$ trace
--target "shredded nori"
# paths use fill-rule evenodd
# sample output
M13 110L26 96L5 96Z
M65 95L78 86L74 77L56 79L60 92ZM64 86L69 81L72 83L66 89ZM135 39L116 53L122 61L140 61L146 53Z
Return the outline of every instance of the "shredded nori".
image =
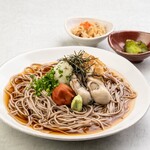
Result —
M78 52L74 52L74 54L67 56L66 55L63 59L63 61L67 61L73 68L73 73L77 76L79 80L81 85L85 87L86 87L86 81L87 73L89 72L90 68L92 65L91 66L88 62L92 59L89 57L86 58L84 57L83 56L85 52L86 51L81 50L77 53Z

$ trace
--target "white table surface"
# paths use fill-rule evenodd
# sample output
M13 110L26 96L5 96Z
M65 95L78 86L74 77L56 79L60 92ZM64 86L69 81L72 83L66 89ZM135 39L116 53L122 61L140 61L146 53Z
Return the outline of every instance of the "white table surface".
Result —
M0 0L0 64L21 53L32 50L60 46L78 45L66 34L64 27L64 22L67 17L76 16L89 16L111 21L113 22L116 30L140 30L150 32L150 1L148 0L95 0L45 0ZM35 137L22 133L11 128L1 121L0 122L0 150L53 150L101 150L150 150L150 111L148 111L146 115L137 123L131 127L119 133L112 136L101 139L81 142L65 142L48 140ZM143 74L150 85L150 57L143 62L135 65ZM98 47L111 51L113 50L108 46L107 39L98 45Z

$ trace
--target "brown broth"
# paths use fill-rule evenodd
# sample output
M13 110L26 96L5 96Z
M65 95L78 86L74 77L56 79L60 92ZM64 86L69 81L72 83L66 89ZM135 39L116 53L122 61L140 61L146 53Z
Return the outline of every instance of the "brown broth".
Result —
M93 125L93 126L87 128L87 131L82 133L69 133L65 135L69 135L74 136L83 135L92 134L105 131L106 130L118 124L119 123L129 115L132 111L134 107L135 103L135 99L134 99L130 100L130 101L128 105L129 107L129 111L127 113L126 112L124 116L118 119L118 118L112 122L110 126L109 127L105 127L105 128L103 131L100 127L96 126ZM24 125L26 125L28 121L26 120L28 119L17 117L19 116L13 116L10 114L13 118L21 124ZM5 91L4 94L4 101L6 108L8 111L9 112L8 104L9 102L9 96ZM63 134L64 136L64 133L60 133L60 132L53 131L46 129L42 130L40 130L41 132L53 134L60 134L58 135ZM28 126L31 127L32 129L32 126Z
M83 135L92 134L105 131L106 130L118 124L119 123L129 115L132 111L134 107L135 103L135 99L133 99L129 101L128 105L129 109L128 112L127 112L120 118L114 119L114 120L109 127L105 127L105 129L103 130L99 127L94 125L90 127L87 127L87 128L86 132L78 133L68 133L66 134L59 132L48 130L49 129L39 130L40 131L46 133L53 134L57 134L62 135L60 134L67 135L76 136ZM27 119L16 116L14 116L9 113L12 117L21 124L24 125L26 125L28 121L27 120ZM4 101L7 111L9 112L9 110L8 105L10 96L4 91ZM114 75L121 77L127 84L129 82L119 73L115 70L114 69L110 69L110 71L114 73ZM27 68L27 70L25 70L21 73L19 74L25 74L29 72L31 73L33 71ZM6 89L8 88L9 89L13 90L10 83L8 83L8 86L7 84ZM38 68L41 65L39 64L33 64L34 66ZM34 127L30 126L28 126L32 128ZM130 85L129 86L132 88ZM52 64L54 64L53 62Z

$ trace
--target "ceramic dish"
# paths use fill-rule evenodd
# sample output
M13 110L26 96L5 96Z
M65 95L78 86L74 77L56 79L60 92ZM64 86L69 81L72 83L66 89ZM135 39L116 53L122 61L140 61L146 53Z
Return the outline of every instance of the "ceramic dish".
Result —
M67 32L75 41L81 45L88 46L95 46L100 42L106 38L113 30L113 28L114 28L112 23L107 21L97 19L93 18L81 17L76 17L74 18L68 18L65 23L65 28ZM75 27L79 25L81 23L86 21L92 22L96 22L99 23L105 26L106 28L106 34L103 35L98 37L92 38L82 38L77 36L73 34L72 34L71 30Z
M137 62L135 63L141 62L145 59L150 56L150 33L143 32L139 31L116 31L112 33L111 33L108 38L108 40L109 44L114 51L118 54L126 58L132 62ZM148 47L149 51L143 53L135 54L131 54L124 52L124 48L125 42L128 38L129 39L136 41L141 41L145 43Z
M77 46L73 46L69 47L60 47L38 50L29 52L18 56L10 60L4 64L0 67L0 78L1 82L0 91L0 117L5 123L18 130L25 133L43 138L66 141L77 141L95 139L105 137L114 134L123 130L129 127L137 122L144 115L148 108L150 104L150 90L149 86L143 76L138 69L127 60L120 56L104 50L96 48ZM132 112L121 122L118 124L104 131L90 134L78 135L75 136L59 134L49 134L34 130L33 129L26 126L22 125L19 123L9 115L7 110L5 106L3 94L4 94L4 89L9 80L11 76L20 72L27 66L31 65L33 63L44 63L53 61L58 59L59 58L64 56L64 54L67 55L72 53L75 51L84 50L93 55L100 58L107 66L116 70L122 74L129 82L137 93L138 95L136 99L135 105Z

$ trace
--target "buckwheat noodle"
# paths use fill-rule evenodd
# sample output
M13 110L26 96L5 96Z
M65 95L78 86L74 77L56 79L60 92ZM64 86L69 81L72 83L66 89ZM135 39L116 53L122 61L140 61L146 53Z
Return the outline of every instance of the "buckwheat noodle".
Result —
M84 106L82 112L73 111L67 105L57 106L52 100L51 96L47 96L46 92L42 92L40 97L35 96L35 90L30 87L30 83L34 80L30 76L34 74L38 78L42 77L45 73L49 71L56 63L53 63L45 65L37 64L30 65L32 66L26 68L23 73L12 77L9 84L4 91L9 95L8 107L10 114L14 117L18 117L27 121L26 125L34 127L32 128L40 131L46 130L64 133L82 133L87 131L92 126L99 129L104 130L105 128L110 126L113 121L124 116L125 113L128 112L129 106L128 104L130 100L135 98L136 94L131 88L128 83L124 81L121 77L115 75L110 71L105 72L103 76L104 83L106 87L109 91L112 97L113 98L109 104L105 105L101 105L94 103L90 105Z

